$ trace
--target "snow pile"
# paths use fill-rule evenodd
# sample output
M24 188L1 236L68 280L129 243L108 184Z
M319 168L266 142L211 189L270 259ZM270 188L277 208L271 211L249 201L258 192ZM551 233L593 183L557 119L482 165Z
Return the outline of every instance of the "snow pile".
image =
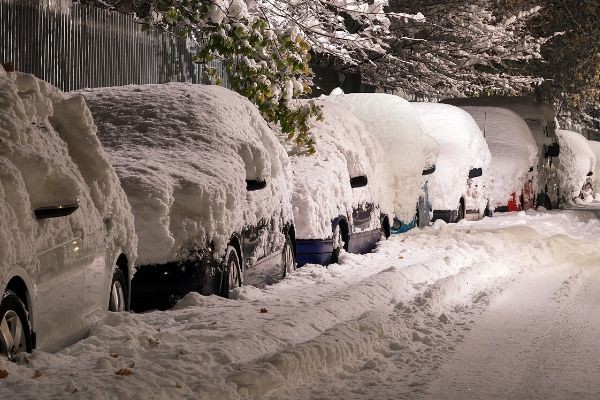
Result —
M294 192L292 198L297 238L306 239L324 239L332 236L331 220L339 216L348 217L354 208L367 203L374 203L380 207L381 212L393 216L393 190L389 185L390 181L388 167L379 161L383 159L383 150L377 141L373 140L364 125L349 112L338 105L323 101L317 101L323 108L323 121L312 121L310 130L316 142L316 153L312 155L295 155L291 157L292 163ZM368 182L367 186L360 188L350 188L350 177L367 176ZM379 229L379 213L371 220L375 224L370 229Z
M9 373L0 386L1 398L47 398L216 399L296 399L399 398L419 398L439 368L450 359L466 332L481 322L481 312L508 283L529 275L529 271L551 276L555 265L592 269L599 254L600 222L595 219L580 221L577 213L514 213L509 216L413 231L380 243L377 253L363 255L343 254L341 263L324 268L316 265L306 266L277 284L265 288L245 287L246 300L232 300L190 293L172 311L140 314L111 313L92 332L92 336L57 354L35 352L21 366L0 360L0 367ZM536 226L519 226L533 221Z
M174 83L163 85L130 86L94 89L83 91L98 127L98 135L108 151L133 209L139 241L140 264L160 264L189 257L192 252L203 249L212 242L215 247L215 256L222 255L233 233L248 225L256 225L261 219L274 220L274 228L281 232L281 216L286 221L291 221L290 193L286 185L290 179L289 160L283 148L256 108L245 98L223 87ZM246 180L266 180L267 188L250 192L246 191ZM274 240L283 241L283 235L275 236Z
M513 192L520 195L527 180L533 177L535 183L537 181L533 175L528 172L533 166L535 171L538 161L538 148L532 134L524 120L511 110L495 107L484 107L465 106L461 107L473 117L484 134L487 143L492 156L491 165L493 184L493 196L496 206L506 206ZM534 193L537 193L537 188L534 188Z
M111 165L95 134L95 128L88 109L80 96L68 95L29 74L2 72L0 74L0 143L0 213L3 222L0 228L0 266L14 266L18 263L30 261L35 254L52 248L84 233L106 232L104 222L110 219L112 228L108 232L109 239L107 243L111 250L127 253L131 266L136 256L136 241L133 219L128 202ZM40 207L69 204L79 200L80 208L68 217L36 221L33 211Z
M596 160L596 156L590 145L588 140L582 135L576 132L564 130L557 130L560 148L558 172L561 186L561 192L568 202L579 196L585 183L588 178L588 172L595 172Z
M415 214L415 207L421 192L421 188L424 181L422 171L427 167L435 164L439 151L439 145L436 140L426 134L416 111L409 102L397 96L379 93L357 94L341 94L337 92L324 99L341 105L362 121L372 135L385 150L384 157L375 161L386 164L393 179L389 182L394 195L394 210L396 217L403 221L409 221L413 219Z
M465 111L457 107L436 103L412 103L419 115L427 134L436 139L440 145L440 151L436 164L436 170L428 180L429 198L432 204L433 210L457 210L462 196L469 202L467 179L471 168L482 168L483 176L474 179L478 188L476 193L475 204L471 204L469 209L477 209L483 212L491 195L492 186L490 166L491 162L491 155L482 133L473 118Z

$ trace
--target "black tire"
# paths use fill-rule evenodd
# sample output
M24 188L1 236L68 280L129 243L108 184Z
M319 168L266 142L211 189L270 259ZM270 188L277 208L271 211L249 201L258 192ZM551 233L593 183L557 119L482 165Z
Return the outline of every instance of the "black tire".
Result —
M226 250L224 270L223 271L221 283L221 296L227 298L230 296L229 292L237 287L241 287L241 276L240 259L237 251L234 246L229 245Z
M109 298L109 305L108 310L112 312L123 312L129 310L128 303L128 285L124 275L121 269L117 267L114 271L111 283Z
M32 352L32 337L31 326L29 322L27 311L21 299L12 290L8 290L3 294L0 306L0 354L12 361L17 361L17 354L24 351L27 352ZM13 343L19 325L21 329L18 346ZM10 338L6 337L7 334Z
M457 213L457 220L454 222L458 222L464 219L465 217L465 207L462 201L461 200Z
M292 240L288 234L286 234L286 240L283 247L282 252L282 262L283 276L284 278L288 275L294 272L297 268L296 259L295 255L294 244Z
M340 254L342 249L348 252L349 244L349 228L345 220L341 220L338 224L336 228L333 233L333 237L334 247L332 253L331 259L331 263L338 263ZM343 244L342 246L336 245L336 241L338 245L340 240ZM336 234L340 236L336 240Z
M493 217L493 212L490 207L489 202L488 202L484 211L484 217Z

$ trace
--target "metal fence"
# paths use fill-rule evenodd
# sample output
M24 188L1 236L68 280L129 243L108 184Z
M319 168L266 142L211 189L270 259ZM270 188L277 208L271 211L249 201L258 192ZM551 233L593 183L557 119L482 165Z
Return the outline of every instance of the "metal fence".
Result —
M142 32L142 26L130 16L102 9L72 3L68 0L0 0L0 62L12 61L16 70L31 73L65 91L91 87L101 87L131 84L162 83L172 81L184 81L196 83L211 83L207 71L211 67L217 69L217 74L227 87L226 74L222 63L216 62L205 65L193 63L194 50L187 40L163 33L151 32Z

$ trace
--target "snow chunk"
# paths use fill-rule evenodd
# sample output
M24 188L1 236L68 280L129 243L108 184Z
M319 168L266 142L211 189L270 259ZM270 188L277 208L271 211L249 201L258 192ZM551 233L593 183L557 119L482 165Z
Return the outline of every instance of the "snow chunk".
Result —
M439 151L439 143L430 136L426 134L417 112L409 102L397 96L380 93L369 93L367 94L341 94L333 95L325 99L340 104L363 122L373 136L385 150L383 157L376 162L385 164L389 169L393 179L390 183L394 192L394 210L396 217L403 221L409 221L413 219L415 214L415 206L418 201L425 180L421 172L427 167L435 164Z
M249 225L256 225L260 220L291 221L290 192L286 183L292 179L287 154L257 110L247 99L223 87L175 83L161 85L151 85L104 88L83 91L97 123L99 137L109 152L133 209L136 228L139 238L140 264L160 264L187 258L191 252L204 249L208 243L213 243L216 256L223 255L232 234ZM250 192L246 190L246 179L266 180L267 185L265 189ZM276 236L275 240L284 241L283 235ZM275 226L273 230L282 231L283 226Z

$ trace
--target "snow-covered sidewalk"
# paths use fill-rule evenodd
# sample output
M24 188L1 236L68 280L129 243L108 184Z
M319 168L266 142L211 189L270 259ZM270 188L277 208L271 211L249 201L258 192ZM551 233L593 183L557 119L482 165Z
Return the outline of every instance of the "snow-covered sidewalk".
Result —
M540 276L551 281L557 273L582 277L572 282L587 282L587 274L577 272L600 266L600 223L591 213L564 211L507 215L472 223L444 224L394 237L380 244L376 252L365 256L344 254L340 264L328 267L306 266L280 283L262 290L250 287L238 289L236 301L190 294L180 302L174 310L141 314L111 314L93 331L90 337L57 354L34 352L20 366L0 361L0 378L0 399L12 395L24 398L96 398L149 399L156 398L233 399L245 398L362 399L435 398L434 393L445 393L445 379L456 380L452 375L439 375L450 365L461 362L461 346L466 345L503 297L502 290ZM517 308L521 303L518 298L510 305ZM538 324L540 330L548 325Z

